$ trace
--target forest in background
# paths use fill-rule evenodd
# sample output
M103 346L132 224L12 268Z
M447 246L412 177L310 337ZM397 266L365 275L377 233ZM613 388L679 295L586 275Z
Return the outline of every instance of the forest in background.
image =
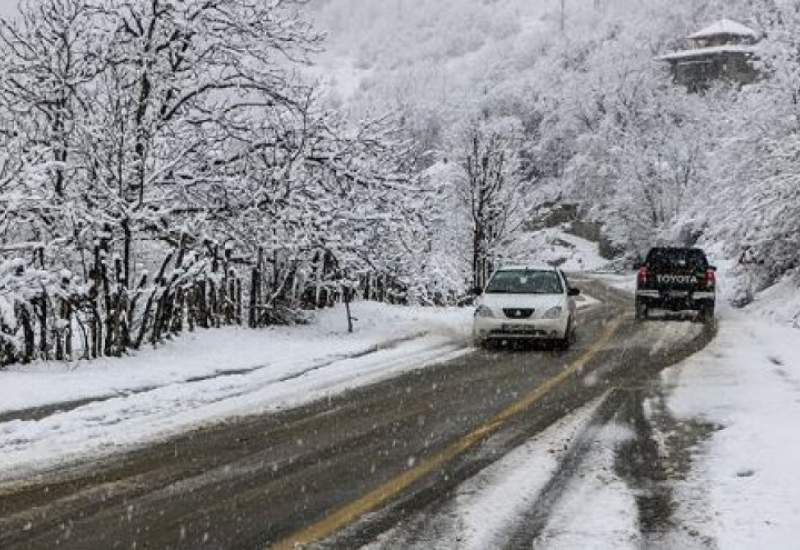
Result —
M787 276L800 283L800 180L798 176L799 5L779 0L659 0L644 2L633 0L566 1L562 27L560 1L465 1L397 0L382 8L364 0L332 0L318 3L317 27L328 32L331 66L352 64L356 69L344 75L358 80L341 84L342 74L333 70L333 100L357 118L373 112L396 111L429 171L430 186L452 187L461 175L447 170L447 161L463 158L458 129L470 120L497 120L517 130L519 165L524 177L528 222L533 224L559 205L577 209L580 220L597 222L622 259L630 262L656 243L698 244L710 249L717 258L733 260L748 254L747 277L737 277L734 301L746 304L755 294ZM691 94L673 83L667 65L654 57L685 46L685 36L723 17L736 20L760 32L758 68L762 79L747 87L721 81L703 94ZM493 246L494 257L534 256L536 251L515 249L513 240ZM464 235L443 232L434 250L456 250ZM457 269L449 266L457 274L470 266L463 256Z
M588 3L566 2L563 23L558 2L467 0L332 0L307 3L293 0L28 0L17 18L0 22L0 140L0 361L118 355L189 329L239 323L255 327L303 320L306 311L356 297L427 304L457 303L499 263L532 258L521 235L551 210L570 206L581 220L599 223L624 266L654 242L698 243L727 258L754 257L734 299L740 304L784 277L797 277L800 254L800 187L797 179L800 72L800 14L794 4L763 0L725 2L604 0ZM762 31L758 83L743 87L720 83L703 94L687 94L653 57L681 45L681 36L725 15Z

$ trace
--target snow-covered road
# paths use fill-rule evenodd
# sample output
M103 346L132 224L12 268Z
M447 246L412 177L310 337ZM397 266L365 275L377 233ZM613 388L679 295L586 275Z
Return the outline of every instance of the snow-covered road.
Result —
M446 491L429 494L402 516L391 505L350 525L332 544L378 548L579 548L748 549L765 540L769 548L792 548L794 534L800 530L800 486L792 475L800 440L793 421L800 412L800 361L796 330L749 310L742 312L720 307L718 335L705 349L674 365L707 342L712 332L699 323L669 318L636 323L622 312L628 297L605 295L616 306L585 299L584 340L564 356L543 351L476 353L469 346L469 310L411 310L361 304L359 331L347 336L339 311L324 312L317 324L265 332L213 331L170 343L165 349L145 352L139 357L80 365L78 371L41 365L2 374L23 382L0 414L0 494L19 500L17 512L0 521L10 529L25 528L25 502L38 483L31 475L70 458L85 459L139 446L131 464L110 462L112 479L128 480L110 493L111 503L140 501L132 525L165 525L152 535L168 538L173 521L203 523L207 516L192 511L211 494L233 499L259 486L271 493L270 499L294 498L302 509L326 510L367 493L377 483L420 467L417 462L526 395L560 377L565 365L588 352L611 319L624 319L618 334L600 348L594 361L552 399L483 441L465 461L482 467L464 473L452 464L443 469ZM86 487L42 505L36 526L46 537L61 513L68 517L74 502L92 502L94 472L77 472ZM152 447L154 441L209 422L286 409L275 426L266 421L223 424L195 442L190 434ZM169 454L175 441L175 453L195 453L204 466L188 470L177 454L175 470L151 466ZM115 521L113 516L92 515L73 546L96 539L90 526ZM40 394L25 389L25 381L52 381ZM170 491L193 486L184 506ZM81 368L98 375L83 387L70 381L83 379ZM386 382L342 396L343 391L381 380ZM260 517L262 506L244 508L247 518ZM140 478L143 486L173 488L137 494ZM387 524L365 541L374 520ZM349 481L344 484L324 473L328 467ZM309 402L323 403L304 412L296 407ZM628 289L629 276L613 283ZM212 454L194 449L213 444ZM166 511L173 520L154 517ZM215 535L234 536L223 528Z
M716 339L703 350L637 387L620 387L567 416L458 487L449 501L433 509L426 509L382 535L366 549L417 548L515 548L522 544L550 550L659 548L748 550L757 547L784 549L796 548L796 536L800 529L800 485L795 474L800 439L795 420L800 417L800 348L797 330L753 314L722 307ZM698 325L684 322L650 321L636 338L651 341L653 354L670 347Z

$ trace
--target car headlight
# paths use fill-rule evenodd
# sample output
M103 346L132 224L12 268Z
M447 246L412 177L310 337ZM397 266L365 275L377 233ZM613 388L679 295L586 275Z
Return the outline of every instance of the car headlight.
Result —
M548 319L556 319L561 317L563 309L560 305L549 309L543 314L543 318Z
M494 317L492 310L488 307L484 305L481 305L476 308L474 316L477 318L485 318Z

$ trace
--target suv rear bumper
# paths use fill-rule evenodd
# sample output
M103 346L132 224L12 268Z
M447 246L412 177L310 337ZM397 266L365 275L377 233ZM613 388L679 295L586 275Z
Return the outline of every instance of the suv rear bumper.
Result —
M713 306L715 302L715 292L711 291L670 291L648 290L637 290L636 295L637 301L649 307L674 310L698 310L704 307Z

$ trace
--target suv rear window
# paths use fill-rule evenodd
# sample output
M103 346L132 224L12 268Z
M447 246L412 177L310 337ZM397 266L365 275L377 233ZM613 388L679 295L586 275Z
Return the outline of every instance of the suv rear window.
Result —
M646 264L652 269L658 270L669 269L685 269L704 270L709 266L703 250L695 249L663 248L655 248L650 251L647 257Z

